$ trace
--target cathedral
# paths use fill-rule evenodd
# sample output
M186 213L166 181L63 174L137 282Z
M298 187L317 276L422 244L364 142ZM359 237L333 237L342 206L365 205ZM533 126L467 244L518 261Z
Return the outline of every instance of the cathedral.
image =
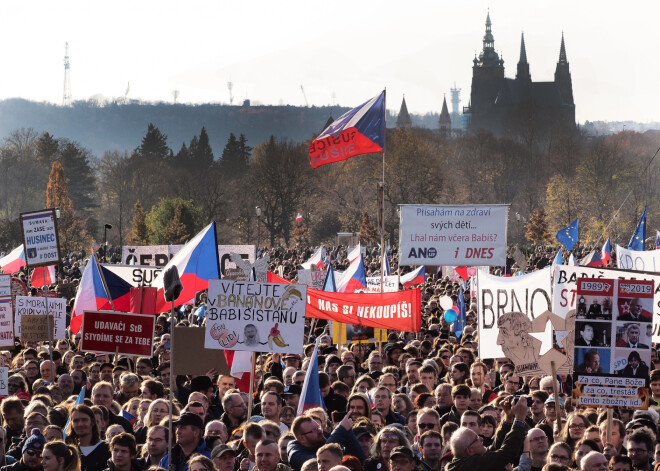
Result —
M523 34L521 38L520 56L515 79L504 77L504 62L495 50L490 17L488 13L486 21L486 29L483 41L483 49L478 58L474 57L470 101L470 105L463 109L468 132L490 131L497 136L514 135L532 131L536 134L546 132L558 128L575 129L575 106L573 96L571 76L562 33L559 57L553 82L532 82Z

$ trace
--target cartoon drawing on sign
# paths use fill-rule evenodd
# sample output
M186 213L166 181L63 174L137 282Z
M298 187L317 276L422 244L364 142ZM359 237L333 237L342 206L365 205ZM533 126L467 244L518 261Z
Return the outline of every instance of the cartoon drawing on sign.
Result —
M302 295L299 290L293 287L288 287L284 294L283 293L281 305L282 305L282 310L291 311L297 303L302 301Z
M211 328L210 335L213 339L217 340L220 345L224 348L230 348L234 346L238 343L238 335L234 332L230 332L226 328L224 324L216 324Z
M253 264L246 260L241 257L241 255L234 253L229 253L231 262L235 264L238 268L242 270L248 280L251 279L253 267L258 276L259 273L266 273L268 269L270 257L268 254L264 255L263 257L256 260Z
M512 360L515 365L520 365L532 363L536 361L535 350L533 340L529 335L532 326L531 322L526 315L520 312L509 312L503 314L498 320L498 325L499 331L496 344L500 345L506 357Z
M286 347L290 345L286 343L282 337L281 333L278 328L278 323L275 323L275 325L270 331L268 338L268 344L271 350L273 350L273 342L280 347Z

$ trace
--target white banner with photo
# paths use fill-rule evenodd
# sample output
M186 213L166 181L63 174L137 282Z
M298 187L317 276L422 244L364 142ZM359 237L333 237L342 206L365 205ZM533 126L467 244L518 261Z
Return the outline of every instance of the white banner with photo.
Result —
M433 266L450 265L454 266L469 265L505 266L506 262L508 205L400 205L400 265L426 265Z
M579 266L567 266L561 265L555 267L555 275L553 285L553 312L561 316L565 317L569 310L576 310L578 303L577 294L577 279L581 277L587 277L596 279L605 278L614 278L622 280L647 280L654 281L653 319L652 336L653 342L660 342L660 334L659 330L660 322L660 275L656 275L649 273L645 273L612 269L603 269Z
M480 357L486 359L506 357L511 358L515 355L509 352L516 349L519 343L524 340L520 332L510 329L500 332L500 318L505 314L514 312L521 313L529 320L529 331L531 327L531 321L536 317L549 310L551 306L551 268L547 267L541 270L517 277L499 277L478 271L476 276L479 332L479 347Z
M205 348L280 353L302 353L304 342L304 331L307 290L307 286L292 284L244 282L227 280L210 280L206 311Z

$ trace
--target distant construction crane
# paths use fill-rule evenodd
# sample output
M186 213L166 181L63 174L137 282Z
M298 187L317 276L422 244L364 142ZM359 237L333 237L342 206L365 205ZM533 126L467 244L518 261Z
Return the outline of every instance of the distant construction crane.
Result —
M233 82L229 81L227 82L227 86L229 93L229 100L231 106L233 103L234 98L233 91Z
M64 79L63 102L63 106L67 107L71 106L72 102L71 92L70 75L69 47L68 42L65 42L64 72Z
M130 82L128 82L124 97L124 102L128 103L128 98L127 98L130 91Z
M309 107L309 105L303 85L301 83L300 87L305 101L306 106Z
M175 89L172 93L174 102L176 105L178 97L180 93L179 90Z

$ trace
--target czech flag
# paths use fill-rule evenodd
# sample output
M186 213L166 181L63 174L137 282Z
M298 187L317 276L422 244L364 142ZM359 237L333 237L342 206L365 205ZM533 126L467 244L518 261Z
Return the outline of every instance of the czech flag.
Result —
M163 273L172 266L177 267L183 289L180 295L174 302L174 307L184 304L198 292L207 289L209 279L219 279L220 275L215 226L215 222L212 222L184 246L170 261L163 269ZM158 276L152 285L157 288L156 312L165 312L169 307L164 296L163 276Z
M121 413L122 417L126 419L132 424L134 424L137 418L137 417L134 416L127 411L123 409L121 409Z
M5 274L9 274L18 272L22 267L26 265L26 259L24 251L24 247L22 243L21 245L14 249L7 255L1 258L0 259L0 266Z
M359 106L347 112L332 123L310 144L310 165L314 168L327 164L345 160L354 156L369 153L381 153L385 151L385 90L382 93Z
M361 246L358 242L357 246L353 247L349 252L347 257L350 263L351 263L358 258L361 254Z
M424 283L425 279L425 266L422 266L417 269L411 272L400 277L400 283L406 288L410 288L416 285Z
M609 237L604 244L601 251L601 257L603 264L603 265L607 266L608 265L610 260L611 260L611 245Z
M247 351L233 351L225 350L225 357L230 368L230 375L235 378L237 388L242 392L248 392L251 373L251 369L255 367L252 362L253 356L253 352Z
M337 291L333 266L329 264L326 276L323 287L323 291L333 292L337 292Z
M296 222L302 221L303 217L301 213L299 212L296 217Z
M98 311L108 304L109 297L103 284L100 273L100 267L95 256L92 256L86 266L81 279L76 295L71 315L70 328L73 333L77 334L81 328L83 315L84 311Z
M272 272L268 271L267 274L267 282L270 283L281 283L292 284L293 282L282 277Z
M592 250L588 255L581 260L580 265L584 266L593 267L602 267L603 265L602 260L600 256L596 250Z
M306 269L311 269L311 266L314 265L319 268L322 268L324 264L323 261L326 256L326 251L325 247L319 247L310 258L307 262L303 263L301 266Z
M298 406L297 416L301 416L306 410L317 407L321 407L326 410L325 404L323 398L320 388L319 380L318 357L318 341L317 341L307 370Z
M351 263L346 271L344 271L337 281L336 284L336 292L345 293L354 293L359 290L366 290L367 288L366 273L363 262L364 261L361 255Z
M44 267L38 267L33 270L31 275L30 282L32 287L41 288L45 285L51 285L57 283L55 268L55 264L50 266L46 266L44 270ZM45 270L45 279L44 276L44 272Z

